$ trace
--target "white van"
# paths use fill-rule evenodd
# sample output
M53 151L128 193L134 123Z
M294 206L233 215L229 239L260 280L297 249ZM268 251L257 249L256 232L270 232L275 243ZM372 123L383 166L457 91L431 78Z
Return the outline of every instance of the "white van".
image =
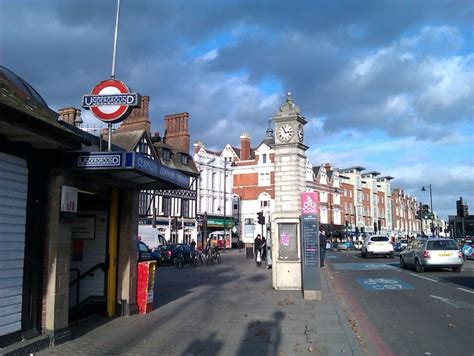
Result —
M159 245L165 245L168 243L163 235L155 228L151 225L138 225L138 240L143 242L152 250L156 249Z

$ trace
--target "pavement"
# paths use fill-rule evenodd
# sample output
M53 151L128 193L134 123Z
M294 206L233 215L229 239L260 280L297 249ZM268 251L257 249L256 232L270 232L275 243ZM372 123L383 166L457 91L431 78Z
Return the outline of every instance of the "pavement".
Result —
M199 267L186 266L180 270L173 267L162 267L157 270L153 311L146 315L136 315L111 319L96 317L71 326L73 340L37 353L35 355L279 355L357 355L366 354L361 347L343 308L336 295L329 269L322 269L322 301L304 301L301 291L276 291L271 288L271 269L256 267L254 261L246 258L246 253L233 250L222 254L222 264Z

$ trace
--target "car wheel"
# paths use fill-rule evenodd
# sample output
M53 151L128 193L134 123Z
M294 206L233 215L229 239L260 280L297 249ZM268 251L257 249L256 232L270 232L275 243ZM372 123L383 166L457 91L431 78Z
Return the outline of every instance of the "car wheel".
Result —
M456 267L452 267L453 272L460 273L462 268L460 267L462 266L454 266Z
M422 273L424 272L424 268L421 264L418 259L416 259L415 264L415 269L417 273Z
M403 258L404 257L400 257L400 268L405 269L407 268L407 266Z

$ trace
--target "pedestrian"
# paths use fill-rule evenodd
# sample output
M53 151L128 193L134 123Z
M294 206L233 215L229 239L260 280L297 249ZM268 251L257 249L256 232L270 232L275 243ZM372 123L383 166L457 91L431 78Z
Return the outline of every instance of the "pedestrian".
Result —
M196 246L196 241L193 239L191 242L190 247L191 245L192 250L195 250Z
M254 241L254 249L256 265L257 267L261 266L262 256L262 242L263 242L260 234L257 234L257 235Z
M320 266L321 268L325 267L324 264L326 248L327 241L326 237L326 233L325 230L321 230L319 236L320 255Z

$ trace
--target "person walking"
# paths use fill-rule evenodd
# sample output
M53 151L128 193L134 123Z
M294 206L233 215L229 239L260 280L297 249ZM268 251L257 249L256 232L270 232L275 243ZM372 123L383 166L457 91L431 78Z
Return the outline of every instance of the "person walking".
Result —
M321 230L319 236L320 257L320 266L321 268L325 267L324 264L326 248L327 241L326 237L326 233L325 230Z
M254 249L256 265L257 267L261 266L262 256L262 239L260 234L257 234L257 235L254 241Z

